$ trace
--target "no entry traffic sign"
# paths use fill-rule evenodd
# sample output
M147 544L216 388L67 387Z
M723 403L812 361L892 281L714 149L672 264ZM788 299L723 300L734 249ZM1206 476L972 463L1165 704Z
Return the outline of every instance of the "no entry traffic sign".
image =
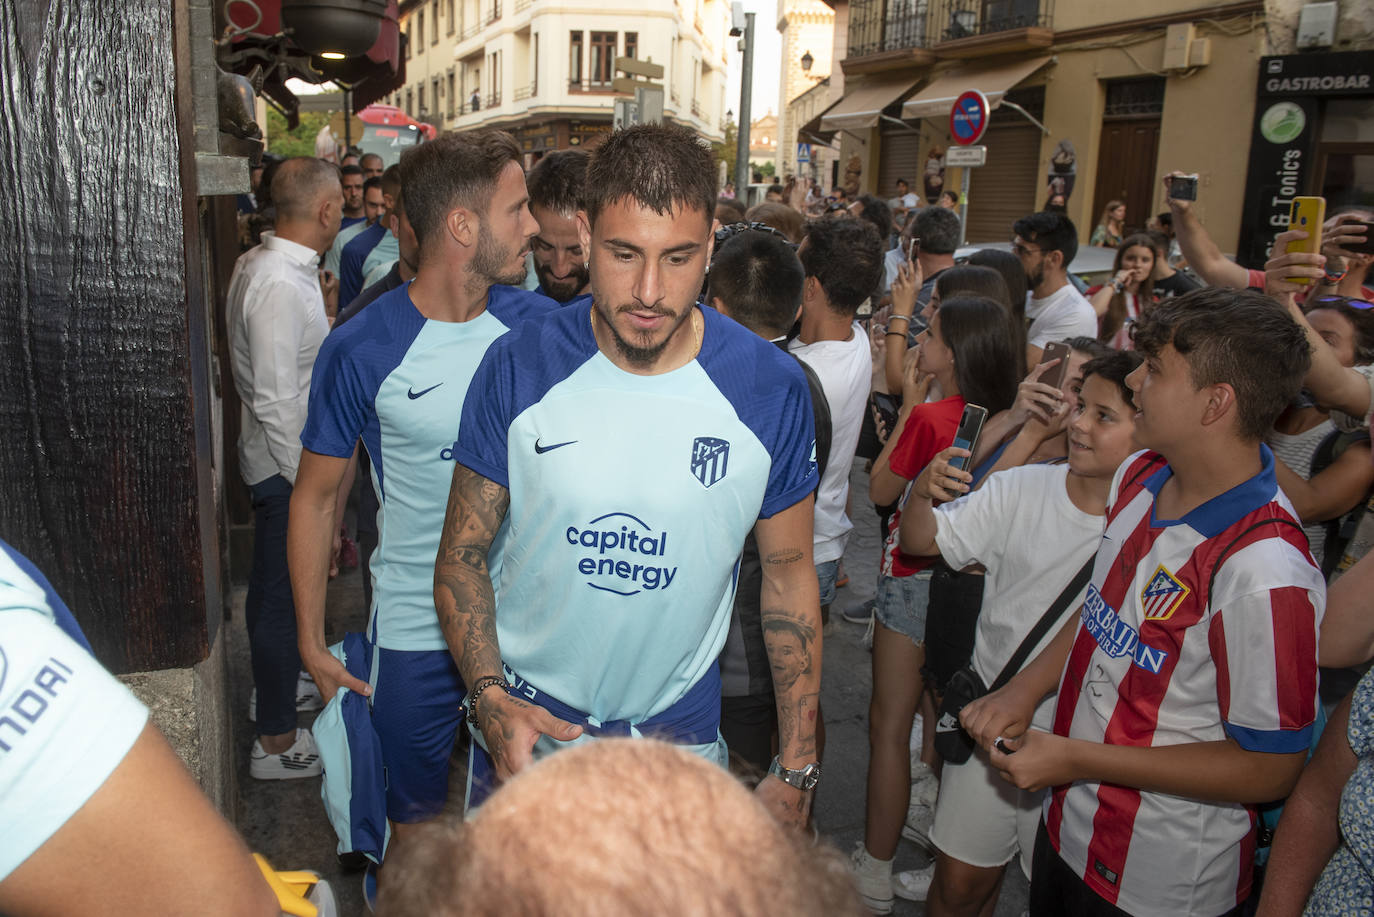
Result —
M955 143L962 145L976 144L987 128L989 120L990 106L986 97L981 91L974 89L963 92L956 100L951 110L950 121L950 133Z

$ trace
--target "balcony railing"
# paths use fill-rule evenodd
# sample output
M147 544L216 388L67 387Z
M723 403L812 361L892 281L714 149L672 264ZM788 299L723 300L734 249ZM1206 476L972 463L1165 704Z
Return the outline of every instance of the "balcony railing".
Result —
M691 103L690 110L693 115L699 118L704 118L704 109L700 102L694 99Z
M537 84L533 83L520 87L515 90L513 97L513 101L521 101L526 100L534 96L537 91Z
M485 24L488 25L500 19L502 15L502 8L501 3L499 2L494 2L488 11L485 20Z
M487 94L484 98L484 104L486 108L490 109L499 107L502 102L502 94L500 90Z
M940 42L1027 28L1049 28L1052 22L1053 0L932 0L929 30L934 41Z
M850 7L848 56L854 58L893 51L930 48L948 41L1021 29L1052 26L1054 0L853 0Z
M461 34L461 40L467 40L477 36L483 27L480 21L464 29Z
M568 83L568 91L574 93L608 93L613 91L611 80L580 80L570 79Z
M515 0L514 7L514 12L519 13L529 9L532 4L533 0Z

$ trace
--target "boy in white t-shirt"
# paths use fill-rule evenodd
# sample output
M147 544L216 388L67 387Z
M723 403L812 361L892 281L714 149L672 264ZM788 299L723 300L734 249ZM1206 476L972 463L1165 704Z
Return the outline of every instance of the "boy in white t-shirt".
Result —
M948 448L916 479L901 525L902 550L919 555L939 554L955 570L977 562L987 568L982 609L977 626L972 664L985 685L991 685L1029 632L1098 547L1109 489L1118 466L1134 451L1134 411L1124 379L1141 363L1138 354L1116 351L1085 363L1078 403L1070 411L1068 464L1023 466L990 475L976 492L933 509L933 499L951 499L968 490L969 472L949 468L950 457L967 454L967 450ZM945 763L931 838L937 848L936 867L926 906L930 915L979 915L997 894L1005 865L1019 852L1021 866L1028 878L1043 793L1020 790L1002 780L980 748L965 764ZM1050 728L1054 699L1046 698L1034 712L1035 726ZM1024 432L1055 436L1063 421L1048 426L1032 416ZM1064 610L1067 619L1083 600L1081 593ZM1036 650L1048 643L1060 627L1051 627Z

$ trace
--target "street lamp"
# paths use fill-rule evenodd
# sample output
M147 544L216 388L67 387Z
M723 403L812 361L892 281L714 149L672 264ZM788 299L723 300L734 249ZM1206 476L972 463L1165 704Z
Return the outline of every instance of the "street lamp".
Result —
M809 73L814 63L814 58L808 50L803 55L800 60L801 67L804 73Z

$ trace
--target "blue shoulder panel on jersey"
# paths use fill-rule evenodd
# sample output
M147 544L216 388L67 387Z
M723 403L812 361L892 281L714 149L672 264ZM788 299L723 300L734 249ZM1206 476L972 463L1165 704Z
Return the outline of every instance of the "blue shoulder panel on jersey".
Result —
M509 329L515 329L521 322L540 318L556 310L559 304L554 300L541 293L503 285L492 285L488 295L487 310Z
M698 361L717 388L734 407L740 419L768 450L773 464L759 518L766 518L791 506L814 490L818 482L814 451L815 439L813 414L808 383L798 361L764 339L711 308L701 306L706 321L703 347Z
M339 271L339 278L340 287L338 297L340 302L349 303L361 292L363 279L363 265L367 255L386 234L388 230L379 222L358 233L343 249L340 256Z
M350 457L359 436L365 441L379 480L384 482L379 427L374 402L382 382L402 361L426 321L410 300L408 283L379 297L351 321L331 332L321 346L313 370L307 419L301 434L302 446L318 454L344 458Z
M90 653L91 648L73 615L41 571L28 559L4 541L0 539L0 551L13 562L20 572L42 591L55 624L69 637Z
M598 352L590 322L590 302L582 308L559 308L537 321L527 321L511 327L510 331L489 347L469 387L462 412L454 456L459 463L504 487L509 487L507 439L511 421Z

